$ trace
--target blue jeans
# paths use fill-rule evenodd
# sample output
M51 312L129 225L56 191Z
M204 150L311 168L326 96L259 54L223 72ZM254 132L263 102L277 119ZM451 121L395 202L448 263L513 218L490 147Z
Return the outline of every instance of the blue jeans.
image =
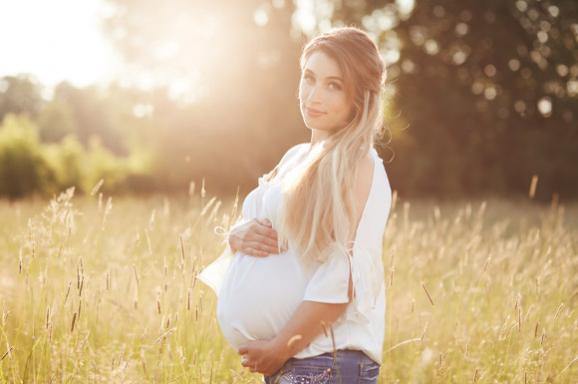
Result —
M335 357L333 352L328 352L323 354L302 359L291 358L285 363L281 369L272 376L264 376L264 384L377 384L379 375L380 365L367 356L363 351L343 349L335 351Z

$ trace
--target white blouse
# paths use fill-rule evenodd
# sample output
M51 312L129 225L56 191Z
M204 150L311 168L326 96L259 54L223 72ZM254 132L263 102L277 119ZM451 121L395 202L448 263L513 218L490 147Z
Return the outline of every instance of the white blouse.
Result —
M282 330L303 300L330 303L348 303L349 272L351 267L353 287L353 299L342 316L332 326L335 345L330 335L322 333L293 358L304 358L314 356L337 349L355 349L363 351L378 364L382 364L385 323L385 288L382 255L384 233L391 206L391 190L382 160L372 147L370 152L374 162L374 168L370 192L357 229L352 256L341 252L333 254L324 262L312 269L302 267L297 254L290 247L286 252L265 257L255 257L238 252L233 254L228 244L223 254L199 273L198 278L213 289L217 296L217 317L220 328L228 342L236 349L249 340L274 338ZM277 209L282 198L280 181L267 182L260 176L258 186L247 195L242 205L242 215L236 226L256 218L269 218L275 228ZM304 154L310 146L309 142L293 146L287 153L278 173L283 173L300 154Z

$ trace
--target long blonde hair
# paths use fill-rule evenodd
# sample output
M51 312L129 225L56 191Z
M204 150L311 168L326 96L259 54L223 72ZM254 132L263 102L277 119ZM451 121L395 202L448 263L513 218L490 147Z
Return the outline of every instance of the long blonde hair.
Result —
M337 62L344 76L344 87L347 99L354 107L348 123L332 133L330 137L310 150L302 164L282 179L282 201L277 222L273 224L277 229L280 246L287 245L296 250L304 262L315 260L322 262L337 248L345 252L351 252L352 244L346 244L355 234L354 222L355 209L352 185L357 179L357 165L373 146L375 138L382 136L383 120L382 92L385 79L385 67L380 57L378 48L366 32L354 27L342 27L320 34L307 43L301 54L300 65L302 71L307 60L314 51L321 50ZM276 173L276 169L263 176L266 181L272 179Z

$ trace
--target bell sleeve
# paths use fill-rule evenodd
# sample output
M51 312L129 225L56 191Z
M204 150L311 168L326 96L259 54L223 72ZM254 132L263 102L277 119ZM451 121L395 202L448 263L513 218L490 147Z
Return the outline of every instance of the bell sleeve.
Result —
M349 302L348 290L349 286L349 279L351 271L350 262L348 255L342 251L336 250L328 255L327 260L318 265L313 274L306 287L303 300L330 303L345 303Z
M360 246L353 246L353 256L342 250L336 250L329 254L328 258L315 269L306 287L303 300L327 303L350 303L344 317L356 322L363 323L370 321L368 314L375 306L384 282L384 273L380 250L373 252ZM352 298L350 302L348 293L350 275L352 282Z
M372 149L376 164L374 171L374 177L366 205L362 214L352 247L348 249L342 246L334 246L330 253L328 258L317 267L307 285L304 295L304 300L329 303L349 303L343 318L363 324L370 321L369 315L376 306L385 286L385 274L382 257L384 232L391 205L391 191L385 170L379 161L376 152ZM352 297L350 302L348 294L349 282L350 275L352 282Z

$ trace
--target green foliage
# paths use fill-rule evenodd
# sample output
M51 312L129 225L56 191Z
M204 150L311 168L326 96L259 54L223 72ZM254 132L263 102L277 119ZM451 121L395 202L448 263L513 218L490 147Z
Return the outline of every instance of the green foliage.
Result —
M45 156L57 172L59 185L63 188L67 188L71 186L81 186L83 183L83 168L82 164L85 155L83 146L80 143L73 135L67 135L57 144L49 144L45 145Z
M28 116L8 114L0 127L0 194L13 198L37 192L44 195L50 195L74 185L79 191L88 193L103 179L102 191L121 189L128 176L132 174L138 175L146 172L149 162L148 154L142 151L133 157L124 158L115 156L111 151L104 147L96 136L90 138L88 148L84 147L74 135L68 134L58 142L45 144L40 142L37 125Z
M55 142L61 140L63 137L76 131L76 123L70 106L64 101L57 99L53 99L46 104L41 111L38 118L38 123L40 131L40 136L43 142Z
M92 136L89 141L89 147L84 159L84 171L83 189L86 191L97 183L101 179L105 179L107 183L103 190L112 190L124 180L129 172L128 165L122 160L113 155L110 151L105 148L96 136Z
M541 1L537 0L444 0L417 0L409 11L399 2L381 0L348 4L336 9L330 17L332 25L349 24L358 25L372 33L387 59L388 81L391 85L391 106L387 121L393 132L393 148L399 161L389 166L391 181L401 190L428 196L507 194L525 194L533 174L540 175L541 185L536 198L549 201L556 192L563 198L573 198L578 195L578 169L574 165L578 159L577 101L578 67L578 42L574 28L578 7L576 0Z
M293 21L294 11L303 12L296 2L219 2L215 2L215 27L208 36L204 27L194 28L184 34L174 34L175 20L194 26L197 15L203 15L198 2L170 1L151 8L146 2L107 0L118 12L111 12L104 21L105 29L124 61L159 83L151 90L127 87L123 80L105 87L91 86L80 88L64 82L55 87L51 101L41 100L41 87L25 77L0 78L0 118L9 112L27 114L38 124L41 151L28 142L28 163L42 162L37 153L50 153L45 159L56 172L56 186L78 185L84 191L105 175L104 189L119 191L185 191L190 182L205 179L208 186L224 196L240 186L242 194L254 187L256 177L271 168L290 145L309 140L310 131L304 127L296 97L299 80L299 53L307 38L328 27L354 25L363 28L375 38L387 64L386 125L391 130L391 144L378 145L392 185L402 196L423 195L451 199L457 196L524 196L534 175L540 177L535 199L547 201L555 197L566 200L578 197L578 101L578 53L575 26L578 3L574 0L541 1L537 0L423 0L412 2L385 0L349 2L327 8L305 36ZM186 48L162 58L150 46L163 46L167 40ZM51 188L28 181L15 195ZM256 9L267 14L265 26L254 23ZM31 174L24 180L52 179Z
M5 76L0 79L0 122L8 113L19 114L27 114L32 117L36 117L42 105L41 90L40 85L32 78L28 75L20 75L16 76Z
M56 172L45 159L42 148L39 142L37 128L28 117L8 114L0 127L0 195L6 195L10 197L19 197L32 192L40 190L48 192L54 192Z

